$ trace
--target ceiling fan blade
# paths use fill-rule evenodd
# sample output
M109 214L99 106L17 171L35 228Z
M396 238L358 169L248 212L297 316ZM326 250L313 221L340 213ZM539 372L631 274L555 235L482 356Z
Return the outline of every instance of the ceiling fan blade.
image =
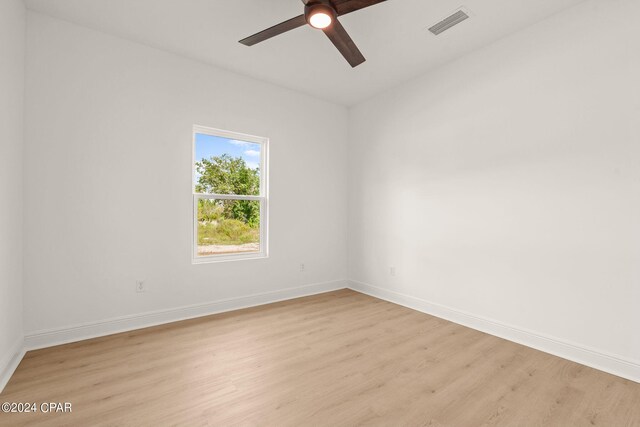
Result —
M324 32L352 67L355 67L366 61L364 57L340 22L336 19L331 26L323 30Z
M339 16L343 15L386 1L387 0L332 0L332 3L335 8L338 15Z
M239 41L241 43L247 46L252 46L260 42L307 24L306 20L304 15L300 15L269 28L262 31Z

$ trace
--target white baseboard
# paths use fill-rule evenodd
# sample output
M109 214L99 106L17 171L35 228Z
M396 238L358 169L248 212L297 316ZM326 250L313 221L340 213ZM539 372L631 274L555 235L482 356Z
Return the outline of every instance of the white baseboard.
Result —
M23 339L22 337L16 341L6 354L2 355L3 357L0 362L0 392L1 394L6 385L18 366L25 354Z
M327 292L347 288L346 279L328 282L299 286L275 291L228 299L202 304L186 306L170 309L143 313L61 328L37 331L26 334L24 344L25 350L32 350L114 334L148 327L250 307Z
M504 324L495 320L487 319L437 304L415 297L349 279L349 288L356 291L456 323L563 358L640 383L640 362L631 360L556 338Z
M0 365L0 393L6 384L25 354L25 350L33 350L163 324L291 299L342 289L346 287L359 292L441 318L560 357L640 383L640 362L627 359L553 337L515 327L460 311L415 297L356 281L339 280L330 282L307 285L202 304L144 313L62 328L39 331L28 334L13 346Z

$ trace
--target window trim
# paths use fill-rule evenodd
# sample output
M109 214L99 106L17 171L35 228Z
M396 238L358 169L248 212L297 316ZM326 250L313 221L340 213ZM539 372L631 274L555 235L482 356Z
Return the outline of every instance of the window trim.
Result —
M269 180L268 168L269 158L269 138L202 126L194 125L192 135L192 167L191 188L193 201L192 206L192 248L191 252L192 264L198 264L269 258L268 234L268 210L269 206L268 199L269 190L268 186ZM196 193L196 169L195 165L196 159L196 134L202 134L260 144L261 148L260 167L260 196L247 196L228 194L210 194ZM260 202L260 250L256 252L229 254L220 254L204 256L198 256L197 239L198 224L197 217L198 199L239 200L254 200Z

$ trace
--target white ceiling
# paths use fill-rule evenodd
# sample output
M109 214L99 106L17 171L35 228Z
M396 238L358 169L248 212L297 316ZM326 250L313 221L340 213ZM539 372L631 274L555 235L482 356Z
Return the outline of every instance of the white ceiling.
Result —
M240 45L238 40L280 22L302 13L303 5L300 0L26 0L28 8L108 33L178 54L345 105L352 105L473 50L543 19L584 0L392 0L340 17L342 22L367 59L365 63L353 70L343 59L323 33L305 26L252 47ZM426 29L461 6L465 6L473 14L472 18L436 38Z

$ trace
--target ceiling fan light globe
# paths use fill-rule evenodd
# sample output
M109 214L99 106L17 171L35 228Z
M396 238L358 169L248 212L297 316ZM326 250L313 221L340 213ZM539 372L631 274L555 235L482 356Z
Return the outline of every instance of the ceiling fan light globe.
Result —
M315 1L311 1L305 5L305 18L307 22L311 27L324 30L330 27L336 19L337 15L335 9L328 4L324 3L319 3Z
M324 12L320 11L315 13L310 16L309 20L309 24L313 27L319 29L324 29L330 26L334 19L328 14Z

